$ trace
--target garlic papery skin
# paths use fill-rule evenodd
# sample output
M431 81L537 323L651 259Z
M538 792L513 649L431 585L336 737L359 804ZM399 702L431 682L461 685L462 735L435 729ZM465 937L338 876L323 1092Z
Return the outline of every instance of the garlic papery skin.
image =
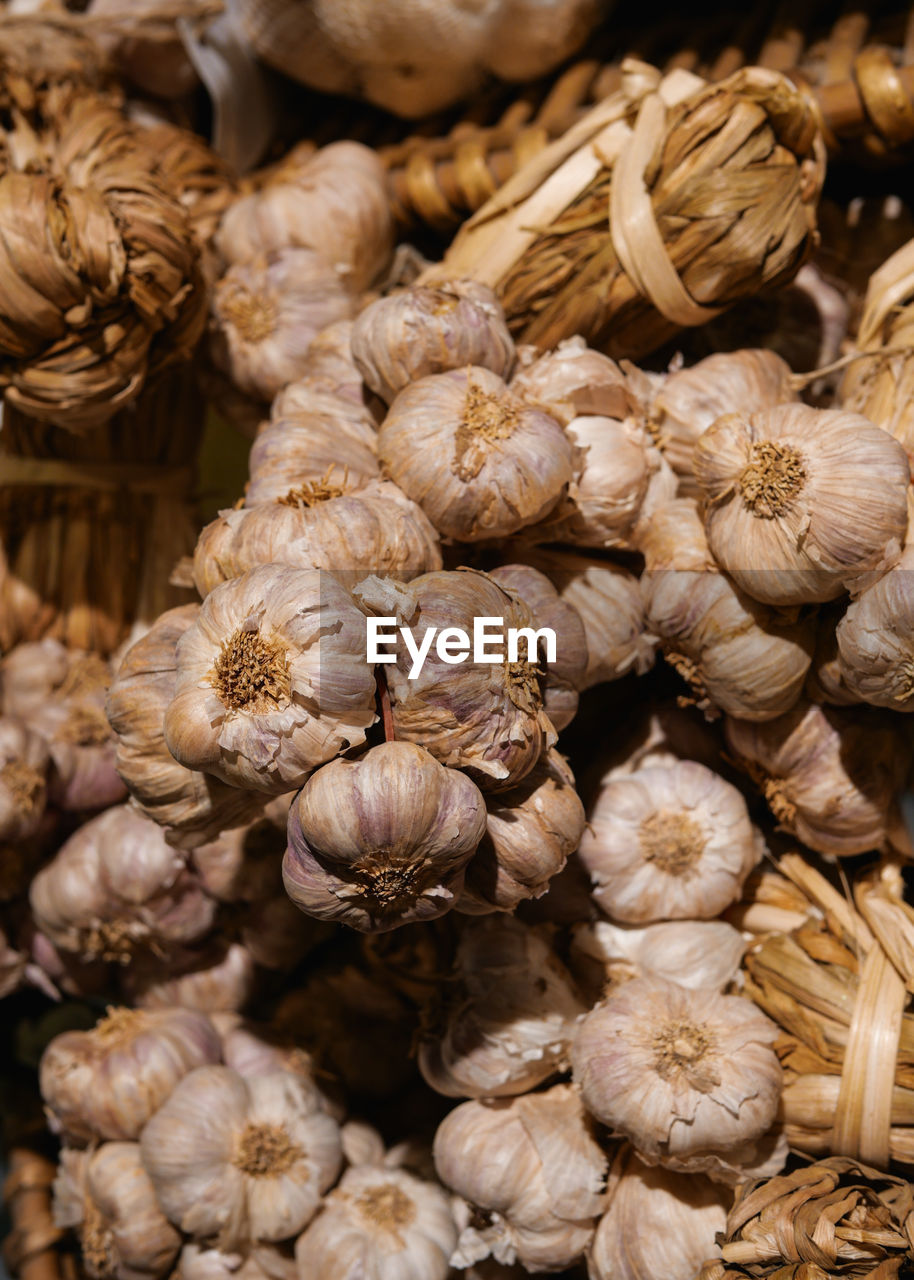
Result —
M800 696L811 663L817 625L813 615L791 621L742 592L713 562L696 505L691 499L681 498L655 513L638 542L646 562L641 581L648 630L659 638L666 659L690 685L702 710L716 709L751 720L771 719L789 710Z
M187 866L184 855L167 844L161 828L128 805L114 807L84 824L63 844L51 861L35 876L30 889L30 904L37 927L58 947L87 959L102 959L126 964L137 950L197 941L212 928L216 907Z
M627 981L596 1006L581 1022L571 1048L573 1077L586 1107L594 1117L631 1141L639 1155L648 1163L691 1162L699 1169L704 1157L741 1148L761 1138L773 1124L782 1085L782 1070L772 1046L779 1029L748 1000L703 989L691 990L654 976Z
M164 729L167 746L182 764L210 772L230 784L275 795L301 786L312 769L348 747L360 744L374 719L375 675L365 659L365 617L345 588L328 574L267 563L215 589L205 600L198 618L178 641L175 695L165 713Z
M378 433L378 453L385 471L409 497L419 504L440 534L466 543L505 536L541 520L554 508L573 475L571 442L556 420L540 410L525 405L496 374L485 368L473 367L425 377L405 388L395 399Z
M249 458L249 479L245 492L244 507L252 507L262 503L275 503L293 491L322 483L356 491L365 489L370 481L380 476L375 450L375 432L372 426L363 429L372 433L368 439L363 436L361 422L353 428L353 419L334 412L302 414L300 418L275 419L261 428L253 444Z
M29 729L26 724L7 716L0 716L0 840L9 841L25 839L35 834L42 824L47 802L47 780L50 763L49 749L43 737Z
M629 1147L623 1147L615 1159L607 1187L608 1204L588 1253L588 1275L590 1280L694 1280L703 1262L719 1256L716 1234L724 1230L733 1194L703 1175L678 1173L659 1167L646 1167Z
M449 1261L457 1242L457 1230L447 1194L437 1185L419 1179L402 1170L361 1165L347 1169L337 1187L325 1199L319 1213L296 1243L295 1253L300 1280L445 1280L449 1273Z
M888 846L898 817L896 795L902 783L909 756L896 729L880 712L822 706L802 700L787 714L762 725L727 717L724 728L729 750L752 777L781 826L817 852L835 856L849 856Z
M147 1124L140 1139L142 1157L165 1215L185 1233L198 1239L216 1238L221 1248L237 1248L254 1242L290 1240L306 1226L319 1206L321 1195L332 1186L341 1169L342 1151L338 1124L323 1110L314 1092L297 1075L282 1072L247 1080L226 1066L201 1067L186 1077Z
M348 584L369 571L405 578L436 569L442 564L438 536L421 509L389 482L370 480L359 490L346 474L331 471L316 481L306 481L272 501L224 511L200 533L194 557L194 582L203 597L220 585L260 566L275 565L340 574Z
M712 770L693 761L681 761L665 766L645 766L625 777L608 778L588 813L588 824L581 841L578 855L592 877L594 899L612 919L637 924L666 919L712 919L738 898L745 880L764 854L762 834L751 824L742 793Z
M303 361L303 372L301 380L313 387L319 387L354 406L365 407L365 387L361 373L354 360L352 352L353 320L341 320L327 326L315 336Z
M211 351L217 364L242 392L268 402L284 387L302 376L309 346L320 330L353 314L356 303L335 269L313 250L305 248L283 248L268 256L232 265L214 288L212 299Z
M181 1247L181 1237L159 1209L150 1180L141 1162L139 1144L132 1142L107 1142L90 1153L63 1149L54 1189L53 1213L55 1226L76 1228L79 1237L82 1266L91 1280L147 1280L168 1275Z
M592 1125L573 1086L558 1084L547 1091L511 1099L467 1102L452 1110L439 1126L432 1149L439 1178L475 1209L462 1231L451 1264L462 1268L490 1256L508 1265L517 1261L531 1271L560 1270L572 1264L589 1245L603 1205L607 1158L593 1137Z
M836 629L841 683L859 700L896 711L914 711L914 562L914 544L908 544L896 566L866 589L851 603Z
M375 457L377 446L377 421L365 401L365 387L358 377L358 395L354 386L348 385L343 389L306 376L286 386L274 399L270 411L270 424L307 428L321 420L325 423L339 423L340 432L359 440ZM319 350L321 341L320 335L309 350L309 360ZM332 326L329 333L339 326Z
M643 412L649 384L643 384L638 371L632 369L630 377L610 358L588 347L583 337L576 336L562 341L554 350L541 355L519 368L510 382L511 390L526 402L542 408L566 427L575 419L592 417L622 420Z
M898 441L857 414L783 404L758 414L726 414L705 431L694 448L694 469L701 490L708 543L718 564L751 596L767 604L789 605L832 600L844 592L862 573L889 568L899 556L907 528L907 491L911 476L906 452Z
M525 1093L568 1066L567 1051L579 1020L587 1012L566 969L555 956L549 933L523 924L509 916L491 916L469 922L461 934L452 975L455 984L446 992L444 1009L419 1043L418 1065L426 1082L438 1092L451 1097L498 1097Z
M698 488L693 469L693 452L699 437L721 416L732 413L749 414L797 401L799 396L792 386L792 372L786 361L772 351L760 348L714 353L691 367L668 373L654 398L650 410L651 427L667 460L682 479L681 494L696 495Z
M388 295L367 306L355 320L352 332L352 355L368 387L389 405L403 388L423 377L469 366L485 368L507 380L514 362L515 348L496 295L486 285L460 279L431 286L414 286Z
M53 1130L81 1143L99 1140L135 1140L150 1117L169 1096L180 1080L192 1070L220 1060L221 1044L214 1026L204 1014L186 1009L140 1010L113 1007L92 1030L64 1032L52 1040L43 1054L40 1067L41 1091Z
M462 885L464 867L478 846L485 829L485 803L479 790L467 776L441 766L426 750L407 742L387 742L373 748L356 760L336 760L313 774L293 803L289 818L289 842L282 869L286 892L300 909L321 919L340 921L364 932L384 931L408 922L435 918L451 908Z
M420 671L414 671L414 659L400 635L394 652L396 661L387 663L385 670L396 737L421 745L443 764L467 771L483 790L511 788L531 770L544 749L554 744L557 735L543 706L542 673L538 648L532 655L522 637L518 643L517 660L511 660L505 634L511 630L536 629L537 624L524 602L484 573L469 569L429 573L403 585L371 575L360 583L354 593L367 609L383 617L395 617L398 629L407 626L420 641L433 626L439 636L452 627L472 638L477 618L500 620L503 631L500 656L493 645L487 654L499 661L475 662L469 653L459 666L443 657L437 648L430 649Z
M512 910L522 901L542 896L548 889L552 877L560 873L571 853L578 847L586 822L584 807L575 788L574 778L565 759L550 748L521 782L509 790L486 796L486 831L467 867L463 892L457 909L469 914Z
M657 977L691 989L705 989L722 992L737 976L747 945L738 930L722 920L665 921L641 927L616 925L603 920L580 925L575 929L573 944L575 953L597 961L604 970L606 981L610 982L637 977Z
M178 1280L297 1280L297 1272L294 1259L274 1245L262 1244L237 1252L230 1252L200 1244L188 1243L182 1249L175 1274Z
M312 1055L269 1026L240 1021L232 1015L217 1015L216 1022L221 1017L232 1017L234 1025L221 1029L223 1050L222 1055L224 1064L246 1079L254 1079L279 1072L300 1076L305 1083L313 1089L320 1104L340 1122L342 1118L342 1111L331 1104L315 1082L316 1063Z
M121 972L120 988L123 995L142 1009L168 1009L176 1006L209 1014L236 1011L247 1006L255 993L257 969L249 949L240 942L232 942L217 935L200 948L170 953L166 961L149 954L139 955Z

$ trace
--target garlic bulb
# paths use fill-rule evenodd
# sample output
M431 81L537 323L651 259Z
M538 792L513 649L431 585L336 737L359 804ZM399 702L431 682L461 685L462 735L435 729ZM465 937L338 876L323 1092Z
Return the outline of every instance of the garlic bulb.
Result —
M554 955L551 936L510 917L490 917L470 922L461 934L452 975L454 984L448 991L440 1018L427 1029L419 1046L418 1063L425 1081L438 1092L453 1097L496 1097L525 1093L567 1067L567 1052L578 1021L586 1011L565 968Z
M428 375L474 366L485 368L506 379L514 360L514 345L496 296L487 286L460 279L431 286L413 286L379 299L364 309L352 325L352 355L367 385L388 404L409 384Z
M293 150L262 188L235 201L226 212L216 236L216 247L229 263L239 263L287 247L304 247L317 252L354 294L368 287L386 266L393 246L393 222L382 163L373 150L353 141L341 141L313 152L307 143Z
M566 760L550 748L521 782L509 790L486 796L486 830L477 850L467 866L463 893L457 905L459 910L470 914L512 910L522 901L545 894L553 877L560 873L571 853L578 847L585 827L585 811Z
M432 919L450 909L461 886L465 865L477 847L485 829L484 798L470 779L437 763L427 751L407 742L387 742L373 748L358 760L337 760L314 773L294 802L289 816L289 844L282 867L287 893L302 910L321 919L339 920L363 931L383 931L414 920Z
M588 347L584 338L577 336L563 340L554 350L541 354L532 347L536 358L519 369L510 382L511 390L528 403L541 407L566 427L575 419L595 417L622 420L642 413L649 394L649 383L643 382L645 375L634 369L625 372L610 358Z
M908 756L893 725L875 713L821 706L801 700L789 713L765 724L752 724L728 717L724 725L728 747L757 784L780 825L819 853L846 857L887 846L898 820L896 793L904 777Z
M304 1049L294 1043L292 1039L276 1032L271 1026L239 1021L231 1014L232 1022L226 1029L221 1029L224 1064L245 1078L252 1079L280 1072L298 1075L319 1094L321 1103L332 1115L334 1110L315 1083L316 1066L314 1058ZM342 1119L338 1113L335 1118Z
M21 840L35 834L41 826L47 801L47 778L50 761L49 749L43 737L11 717L1 716L0 721L0 840Z
M185 1008L209 1014L237 1011L247 1006L255 993L257 973L253 957L245 945L217 936L207 940L203 947L183 950L172 949L165 960L149 953L138 955L120 974L121 995L140 1008L155 1009Z
M909 544L895 567L863 591L850 605L836 629L840 677L844 686L860 700L897 711L914 711L914 646L912 632L914 615L914 544Z
M709 545L717 561L747 593L763 603L792 604L836 599L860 574L889 567L899 555L907 527L907 491L911 473L904 448L886 432L856 414L784 404L761 413L725 415L704 432L694 449L694 469L706 507L705 520Z
M719 1256L716 1234L724 1230L732 1196L704 1175L691 1173L686 1175L658 1167L647 1168L629 1148L622 1148L614 1163L607 1186L607 1208L600 1222L588 1255L588 1276L593 1280L694 1280L703 1262Z
M589 1245L603 1204L607 1159L592 1135L592 1125L571 1085L557 1085L547 1091L506 1100L470 1101L457 1106L438 1127L433 1149L436 1168L441 1181L468 1201L473 1211L462 1231L451 1263L463 1268L490 1255L503 1264L518 1261L529 1270L560 1270L574 1262Z
M96 1140L134 1140L157 1109L165 1102L181 1079L196 1068L219 1061L222 1046L215 1028L204 1014L186 1009L138 1010L110 1007L106 1016L90 1031L69 1031L55 1037L45 1050L40 1063L40 1088L53 1130L81 1143Z
M449 1260L457 1242L457 1230L446 1193L440 1187L398 1169L362 1165L347 1169L337 1187L325 1198L320 1212L296 1243L295 1254L301 1280L444 1280L449 1273Z
M705 988L721 992L736 978L746 945L736 928L722 920L665 921L641 927L621 926L602 920L578 926L574 935L574 952L599 961L606 981L628 980L633 977L657 977L691 989Z
M223 584L263 565L290 566L300 570L319 570L342 575L371 572L407 577L438 568L442 560L437 535L422 510L390 482L370 480L359 490L356 479L337 471L285 491L278 498L249 507L224 511L200 533L194 557L194 581L202 596Z
M843 706L857 705L862 700L851 691L844 678L843 666L839 651L836 629L844 613L844 600L819 609L815 648L804 689L807 699L812 702Z
M56 946L81 956L128 963L136 951L198 940L212 928L216 904L204 894L182 854L167 844L160 827L127 805L112 808L81 826L31 882L30 903L37 926Z
M692 495L698 492L693 467L693 452L699 437L722 415L736 413L747 415L799 400L793 386L790 366L771 350L747 349L712 354L689 368L679 369L667 375L654 398L650 410L651 425L666 458L683 481L682 493Z
M572 477L572 444L557 421L540 410L525 405L496 374L487 369L473 366L423 378L407 387L396 397L378 433L378 451L383 467L404 492L420 505L440 534L465 542L502 537L541 520L556 504Z
M755 601L718 570L710 554L698 510L692 500L683 497L656 512L638 541L645 558L645 571L641 579L648 629L659 638L666 659L690 685L702 708L715 708L751 720L771 719L790 709L800 696L810 665L817 629L813 615L793 621L784 619L769 607Z
M353 320L342 320L325 327L314 338L303 361L302 381L313 386L318 386L357 406L364 405L365 391L362 375L353 358L352 345Z
M284 423L289 426L310 427L316 418L340 422L340 430L361 440L375 455L377 444L377 422L365 402L365 388L354 366L350 375L358 382L341 389L335 384L328 386L324 380L305 376L287 386L275 397L271 406L270 421L275 424ZM309 361L317 360L323 338L319 334L309 351ZM330 335L340 326L332 326L324 336Z
M270 897L281 884L280 862L285 849L285 832L264 816L259 820L221 833L215 840L194 848L190 859L203 887L208 894L224 902L258 902Z
M230 1252L214 1247L189 1243L182 1249L175 1274L177 1280L297 1280L297 1272L294 1260L277 1246L262 1244L237 1252Z
M327 574L267 563L217 588L205 600L198 618L178 641L175 695L165 713L164 730L167 747L187 768L201 768L232 784L276 795L299 787L312 769L345 748L364 742L365 730L374 720L375 675L365 660L365 618L346 590Z
M245 490L244 507L284 500L291 492L322 483L363 490L371 480L379 478L375 431L361 416L344 415L340 412L309 412L287 418L275 419L261 428L253 444L249 459L249 480Z
M108 1142L90 1153L64 1149L54 1186L53 1216L55 1226L76 1228L79 1236L81 1261L90 1280L147 1280L168 1275L180 1249L181 1238L162 1213L156 1201L154 1190L140 1159L140 1147L134 1142Z
M226 1066L206 1066L187 1075L144 1128L140 1141L142 1157L165 1215L185 1233L199 1239L217 1236L220 1247L236 1248L253 1242L287 1240L297 1235L315 1214L322 1194L332 1186L341 1168L342 1152L338 1125L321 1107L315 1093L298 1075L282 1072L247 1080Z
M581 1022L571 1052L574 1081L588 1110L602 1123L628 1138L644 1161L701 1170L705 1156L736 1151L762 1138L774 1122L782 1083L782 1070L772 1046L779 1029L748 1000L703 989L691 990L653 976L625 982L599 1004Z
M595 900L613 919L634 924L662 919L712 919L739 897L745 879L764 854L763 838L750 821L745 801L737 789L707 767L689 760L664 766L644 766L628 776L606 780L591 809L579 850L579 857L591 875Z
M268 402L284 387L303 375L303 360L317 332L334 322L351 317L356 303L335 269L320 254L309 248L282 248L265 257L254 258L231 266L214 288L211 304L213 320L211 347L215 361L241 391Z

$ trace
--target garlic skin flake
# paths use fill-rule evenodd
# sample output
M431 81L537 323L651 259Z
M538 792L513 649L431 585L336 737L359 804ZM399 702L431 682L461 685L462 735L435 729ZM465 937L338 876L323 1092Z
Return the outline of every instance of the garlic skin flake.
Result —
M374 722L375 675L365 660L365 617L348 592L327 573L265 564L213 590L204 602L199 617L178 642L175 695L165 714L165 738L170 750L183 765L211 772L229 784L279 795L301 785L312 769L348 747L364 742L366 728Z
M609 916L618 921L638 924L656 920L711 919L739 898L744 881L763 856L763 838L750 821L746 804L738 789L697 761L681 761L664 766L648 764L625 777L608 777L592 807L579 850L579 857L591 875L594 899Z
M892 710L908 712L914 710L914 566L914 544L908 544L897 564L853 601L837 625L836 634L841 682L857 699Z
M296 1243L295 1252L300 1280L445 1280L449 1273L449 1260L457 1242L457 1230L447 1194L439 1187L399 1169L361 1165L347 1169L337 1187L324 1200L320 1212Z
M146 1125L140 1141L143 1162L151 1178L161 1207L169 1219L187 1234L199 1239L216 1238L221 1249L236 1248L260 1241L286 1241L299 1233L315 1214L322 1194L335 1182L343 1160L338 1124L322 1108L314 1090L296 1075L282 1072L247 1080L226 1066L207 1066L188 1075Z

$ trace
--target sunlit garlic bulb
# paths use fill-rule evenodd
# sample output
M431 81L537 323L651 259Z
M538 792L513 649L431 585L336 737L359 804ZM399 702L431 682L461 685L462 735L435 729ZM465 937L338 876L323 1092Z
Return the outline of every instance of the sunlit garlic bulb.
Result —
M856 414L784 404L759 414L729 414L719 419L698 439L693 462L703 501L708 542L716 560L748 594L765 603L788 605L834 599L865 572L888 569L900 553L907 527L907 492L911 474L905 448L887 433Z
M153 1187L141 1163L139 1145L132 1142L108 1142L89 1153L63 1149L54 1188L53 1217L55 1226L75 1228L79 1237L81 1264L90 1280L149 1280L169 1274L181 1246L181 1237L165 1217L157 1203Z
M629 1140L647 1163L686 1164L700 1170L704 1156L735 1151L761 1138L774 1122L782 1083L782 1070L772 1046L779 1030L751 1001L706 990L690 990L657 977L637 978L618 987L586 1016L578 1029L571 1051L573 1077L586 1107L595 1118Z
M42 822L47 802L47 780L50 758L49 749L43 737L29 729L27 725L3 715L0 719L0 840L20 840L36 834Z
M349 746L360 744L374 718L375 675L365 660L365 618L346 590L327 574L277 565L262 565L210 592L196 621L178 641L176 690L165 716L165 738L170 750L186 767L208 771L231 784L278 795L301 785L311 770Z
M40 1069L41 1092L54 1130L76 1141L137 1139L146 1123L187 1073L203 1065L220 1061L221 1046L218 1034L207 1016L187 1009L139 1010L112 1007L104 1018L90 1031L67 1031L54 1038L43 1053Z
M470 922L460 936L452 976L454 983L445 994L444 1006L421 1040L417 1061L424 1078L437 1092L453 1097L495 1097L523 1094L567 1067L568 1047L585 1009L567 971L554 954L552 937L509 917L496 916Z
M722 992L736 979L747 944L736 928L722 920L663 921L644 926L616 925L604 919L580 925L575 929L571 957L572 967L577 977L582 960L596 962L599 972L594 978L598 994L605 985L638 977L658 977L692 989L705 988Z
M520 367L510 382L511 390L531 405L539 406L567 427L575 418L594 417L622 420L642 411L649 387L636 370L625 372L610 358L588 347L583 337L576 336L560 342L555 350L540 355Z
M415 286L384 296L360 312L352 328L352 353L368 387L388 404L409 384L429 375L472 366L485 368L506 379L514 360L514 345L496 296L487 286L460 279L432 286Z
M199 1239L217 1237L221 1247L233 1248L259 1241L278 1241L294 1238L315 1214L322 1195L336 1180L343 1159L338 1125L321 1107L315 1092L296 1075L284 1072L247 1080L226 1066L207 1066L188 1074L147 1124L141 1136L141 1155L165 1215L185 1233Z
M378 433L378 451L384 469L406 494L420 505L440 534L464 542L503 537L538 522L553 509L572 478L572 444L556 420L540 410L525 405L496 374L485 368L474 367L428 376L406 387L395 399Z
M644 766L627 777L612 778L602 787L590 811L578 854L593 879L595 901L614 919L635 924L658 919L712 919L739 897L744 881L764 853L763 838L750 821L742 793L712 770L690 760L665 766Z
M407 742L387 742L371 749L359 759L334 761L313 774L293 804L289 819L289 846L282 866L286 890L300 909L321 919L339 920L365 932L383 931L416 920L431 919L452 908L462 885L464 869L485 831L484 799L472 781L460 772L444 768L426 750Z
M914 556L914 542L906 547L896 566L864 591L851 603L836 629L840 678L853 697L871 704L897 711L914 711Z
M531 1271L560 1270L572 1264L589 1245L603 1205L607 1158L593 1137L592 1125L573 1086L558 1084L547 1091L510 1099L466 1102L451 1111L438 1128L433 1146L436 1169L443 1183L467 1201L471 1209L452 1261L455 1266L465 1267L490 1256L507 1265L517 1261Z
M296 1243L295 1252L301 1280L397 1280L445 1280L449 1273L449 1260L457 1242L457 1230L447 1194L438 1186L399 1169L361 1165L347 1169L337 1187L325 1197L320 1212Z

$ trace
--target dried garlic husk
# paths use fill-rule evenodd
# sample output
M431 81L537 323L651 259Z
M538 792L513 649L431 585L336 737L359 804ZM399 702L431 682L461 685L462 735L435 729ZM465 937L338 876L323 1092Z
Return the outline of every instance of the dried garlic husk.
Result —
M524 1093L568 1067L568 1047L578 1022L586 1011L569 974L554 953L551 935L507 916L470 921L461 934L451 977L455 985L446 992L444 1007L437 1016L432 1013L418 1050L418 1065L427 1083L438 1092L451 1097L498 1097Z
M584 807L576 791L573 774L563 757L551 747L517 786L486 798L486 830L477 850L467 866L463 892L456 909L469 914L513 910L521 901L542 896L579 844L586 823Z
M914 556L914 544L909 544L897 564L873 584L868 587L851 603L836 629L840 678L843 685L859 700L896 711L914 711Z
M382 465L403 491L420 505L440 534L465 542L502 537L542 520L555 506L572 477L573 446L557 421L541 410L525 405L497 375L486 368L471 367L422 378L398 394L379 430L378 450Z
M581 841L578 855L592 876L594 897L603 910L615 920L638 924L662 919L712 919L739 897L744 881L763 856L764 843L760 832L751 824L743 794L713 771L693 761L681 761L665 766L644 766L627 776L606 779L588 815L588 824Z
M588 347L584 338L577 336L562 340L554 350L539 355L537 348L522 348L521 355L526 358L528 352L535 357L528 363L523 363L510 382L511 390L529 403L541 407L567 427L573 419L592 416L621 420L643 413L650 394L650 377L633 368L623 369L608 357Z
M465 1102L453 1110L438 1127L433 1148L436 1168L441 1181L465 1199L473 1210L462 1230L451 1264L463 1268L490 1255L503 1264L518 1261L531 1271L559 1270L572 1264L589 1245L603 1205L607 1158L592 1136L592 1125L573 1086L558 1084L547 1091L511 1099Z
M437 1280L445 1280L449 1274L449 1260L457 1242L457 1230L447 1194L438 1186L399 1169L363 1165L347 1169L337 1187L325 1198L319 1214L296 1243L295 1252L301 1280Z
M665 457L682 480L681 493L691 495L699 493L693 469L693 451L699 438L722 414L749 414L799 400L792 386L792 372L787 363L771 350L747 349L712 354L691 367L677 370L666 376L651 404L650 422Z
M774 1122L782 1084L782 1070L772 1046L779 1029L748 1000L704 989L690 990L657 977L644 977L622 984L584 1018L573 1041L571 1053L574 1080L589 1111L601 1122L628 1138L644 1161L695 1171L719 1172L709 1166L716 1154L730 1155L762 1138Z
M192 942L203 937L212 926L217 905L203 891L181 853L166 843L162 829L126 804L108 810L80 827L36 876L30 888L30 902L36 925L58 947L87 959L101 958L127 964L137 949L155 949L167 944Z
M55 1226L76 1228L79 1237L81 1262L90 1280L141 1280L168 1275L181 1247L181 1237L159 1209L150 1180L142 1165L137 1142L108 1142L90 1153L64 1149L61 1153L60 1164L54 1186L53 1218Z
M121 996L141 1008L155 1009L186 1008L208 1014L237 1011L247 1006L255 992L256 967L249 949L242 944L218 936L208 940L203 948L182 950L171 949L166 960L149 953L139 955L120 973Z
M239 1252L232 1252L188 1242L181 1252L175 1275L178 1280L297 1280L297 1271L294 1259L275 1246L262 1243Z
M574 952L599 962L606 980L613 982L634 977L658 977L691 989L707 989L722 992L737 976L746 945L738 930L723 920L664 921L642 927L620 926L602 920L578 926L574 932Z
M81 1143L96 1140L134 1140L181 1079L198 1067L219 1061L222 1046L214 1026L204 1014L187 1009L137 1010L110 1007L105 1017L90 1031L69 1031L55 1037L46 1048L40 1064L40 1087L53 1130Z
M187 1234L197 1238L216 1237L221 1248L234 1248L254 1242L287 1240L298 1234L315 1214L322 1194L334 1184L343 1159L338 1124L322 1109L318 1096L298 1075L282 1072L247 1080L226 1066L206 1066L185 1077L145 1127L141 1136L142 1157L165 1215Z
M647 626L659 639L666 659L690 685L703 709L714 708L751 720L771 719L789 710L800 697L811 661L817 625L814 615L789 622L739 589L716 565L708 547L701 519L693 499L681 498L658 510L639 538L639 548L645 556L645 571L641 578Z
M415 662L403 643L397 641L396 661L385 666L396 737L422 745L445 765L467 771L483 789L498 790L514 786L531 770L544 749L554 744L556 734L543 706L541 667L519 644L517 661L509 661L507 645L503 638L504 656L494 663L466 661L458 668L430 650L421 671L409 678ZM472 637L476 618L500 619L504 630L537 627L525 603L482 572L465 569L426 574L405 585L371 576L360 583L355 594L367 608L382 616L396 618L398 627L408 626L419 639L431 628L458 628Z
M720 1255L715 1235L724 1230L732 1195L701 1174L682 1174L658 1167L646 1167L627 1146L618 1153L608 1180L606 1208L588 1254L588 1276L593 1280L693 1280L702 1263Z
M301 570L278 564L265 564L215 589L207 597L197 620L178 641L175 695L165 714L165 740L171 752L189 768L202 768L231 784L277 795L300 786L312 769L348 747L361 743L374 719L375 682L372 667L365 662L365 617L347 591L334 578L315 569Z
M403 388L425 376L473 366L486 368L503 378L509 377L516 352L498 300L488 287L459 279L432 287L414 286L377 300L360 313L352 328L352 355L368 387L389 405Z
M2 716L0 720L0 840L22 840L35 834L42 824L46 808L50 759L48 746L43 737L12 717Z
M283 248L268 256L234 264L214 287L211 304L212 316L211 349L216 363L243 392L266 401L304 374L303 361L316 334L333 322L351 317L356 303L335 269L318 253L308 248Z
M223 830L231 829L253 817L263 806L263 797L230 786L210 774L186 768L171 755L164 738L164 714L174 695L177 665L176 644L200 615L200 605L192 604L167 611L158 618L146 634L126 651L107 695L106 712L117 737L116 767L128 788L134 805L162 827L169 842L188 849L213 839Z
M787 714L764 724L754 724L727 717L724 728L728 747L757 784L781 826L817 852L846 857L886 846L892 839L898 819L896 795L906 771L909 754L892 724L878 713L822 706L802 700Z
M887 569L899 556L907 527L907 491L911 476L907 455L898 441L857 414L783 404L761 413L724 415L705 431L694 448L694 469L704 501L707 538L716 560L748 594L765 603L788 605L833 600L865 572Z
M229 263L244 262L285 247L304 247L316 251L335 271L353 294L369 286L386 265L393 247L393 223L383 164L374 151L354 141L341 141L312 153L309 143L293 150L268 182L260 190L236 200L226 212L216 237L217 247Z
M462 885L464 869L486 830L484 799L474 783L461 773L442 767L427 751L408 742L387 742L375 747L357 760L337 760L317 771L305 785L289 813L289 845L282 867L288 896L304 911L321 919L338 920L365 932L384 931L415 920L433 919L451 908Z

